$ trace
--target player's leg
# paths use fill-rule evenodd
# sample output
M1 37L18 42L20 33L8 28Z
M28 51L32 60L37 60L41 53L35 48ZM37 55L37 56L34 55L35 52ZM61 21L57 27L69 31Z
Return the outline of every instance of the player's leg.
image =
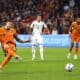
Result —
M71 42L71 47L70 45L69 53L71 53L74 46L74 42Z
M7 56L7 52L3 47L3 51L5 58Z
M7 55L4 59L0 65L0 70L9 62L12 56L9 54L7 54Z
M72 49L73 51L74 43L76 40L76 36L73 34L71 34L71 42L68 55L67 56L68 60L69 58L70 60Z
M35 58L36 50L36 39L33 35L32 40L32 60L36 59Z
M22 60L22 58L18 55L17 54L14 58L17 60ZM8 52L5 50L3 50L5 57L7 56Z
M6 56L0 65L0 70L9 62L12 57L14 57L18 59L21 59L21 57L17 55L16 54L15 49L15 45L11 44L6 44L6 47L4 47L7 52L7 55ZM4 44L4 46L5 46L5 45Z
M43 45L41 44L39 44L40 52L41 60L44 60L43 48Z
M2 44L1 44L3 51L5 58L7 56L7 52Z
M12 56L10 53L10 51L8 49L8 45L4 44L3 47L3 51L4 49L7 53L7 54L4 59L0 65L0 70L9 62Z
M22 56L21 58L20 56L16 54L16 46L14 44L11 49L13 54L12 54L16 60L22 60Z
M36 50L36 46L34 45L32 45L32 60L36 59L35 58Z
M41 60L44 60L44 56L43 49L43 40L41 36L38 38L39 47L40 51L40 54Z
M74 46L74 42L71 42L71 44L69 50L69 54L68 52L67 58L70 59L72 50Z
M5 56L6 57L8 53L6 49L5 50L3 46L2 48ZM15 58L17 60L22 60L22 58L18 55L16 55ZM15 46L13 50L16 52L16 48Z
M74 57L74 59L77 59L78 53L78 44L80 43L76 42L75 52Z
M0 66L0 70L1 69L9 62L12 57L14 57L20 60L22 58L20 56L16 55L16 52L11 48L7 48L6 51L7 51L7 55L6 56L2 62Z
M6 48L5 50L7 51L7 55L2 62L0 66L0 68L3 68L10 60L12 56L16 56L16 53L11 49L13 48Z

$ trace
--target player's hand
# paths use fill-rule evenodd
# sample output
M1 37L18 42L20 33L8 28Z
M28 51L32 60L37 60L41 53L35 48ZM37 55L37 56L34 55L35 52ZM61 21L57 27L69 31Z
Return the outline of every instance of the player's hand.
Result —
M71 32L69 32L69 37L71 37Z
M29 37L29 39L23 41L23 43L30 42L31 42L31 37Z

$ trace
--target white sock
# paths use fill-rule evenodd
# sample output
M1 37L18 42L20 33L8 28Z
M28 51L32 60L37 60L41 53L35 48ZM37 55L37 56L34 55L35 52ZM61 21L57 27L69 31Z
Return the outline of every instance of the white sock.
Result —
M39 45L40 51L41 60L45 59L44 58L43 55L44 57L43 52L43 45Z
M35 58L35 52L36 52L35 48L36 48L34 44L32 47L32 60L36 59Z
M77 54L75 54L74 57L75 61L77 58Z

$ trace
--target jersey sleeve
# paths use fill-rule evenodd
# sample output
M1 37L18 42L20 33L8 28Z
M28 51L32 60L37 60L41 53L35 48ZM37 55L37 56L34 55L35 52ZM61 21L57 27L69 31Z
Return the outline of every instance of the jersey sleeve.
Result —
M44 28L47 28L47 26L44 22L43 24Z
M33 28L34 26L34 22L32 22L32 25L31 23L30 28Z

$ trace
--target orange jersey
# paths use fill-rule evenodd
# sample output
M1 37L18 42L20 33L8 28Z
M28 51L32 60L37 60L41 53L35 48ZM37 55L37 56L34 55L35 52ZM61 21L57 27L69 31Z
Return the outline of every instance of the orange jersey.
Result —
M2 28L0 28L0 40L2 44L6 43L10 43L15 44L14 40L14 36L17 35L16 30L12 28L9 29L9 30Z
M77 22L73 22L71 26L73 27L73 29L72 34L76 35L78 38L80 35L80 25L77 24Z
M71 25L73 30L71 34L71 41L74 42L80 42L80 25L77 24L77 22L73 22L72 25Z

